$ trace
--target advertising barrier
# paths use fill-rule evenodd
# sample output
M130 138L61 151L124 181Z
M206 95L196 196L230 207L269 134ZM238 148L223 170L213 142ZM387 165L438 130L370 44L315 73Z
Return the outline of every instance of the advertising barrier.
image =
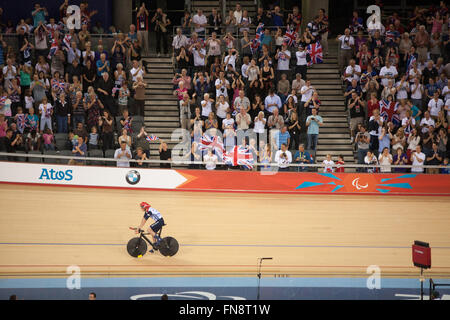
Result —
M255 171L193 170L154 169L103 167L0 162L0 183L19 183L43 185L54 185L87 187L190 191L267 193L306 194L354 194L403 195L423 195L450 196L450 175L435 175L410 173L386 174L353 173L291 172L280 172L272 174L265 174Z

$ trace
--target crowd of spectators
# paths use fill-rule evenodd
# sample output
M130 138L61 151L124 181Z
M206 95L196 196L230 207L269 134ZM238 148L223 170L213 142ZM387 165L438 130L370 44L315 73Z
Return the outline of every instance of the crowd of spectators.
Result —
M114 27L109 29L113 34L112 45L104 44L101 37L95 38L97 46L93 46L94 34L105 32L99 23L91 27L91 19L98 11L89 10L87 0L80 3L81 23L81 30L69 29L66 10L69 2L65 0L60 7L60 17L50 17L47 9L36 4L30 10L29 16L23 18L15 27L9 22L5 25L0 22L0 150L8 152L61 151L69 150L74 157L84 157L93 150L110 151L118 160L129 156L144 160L150 156L150 147L144 125L145 84L146 64L141 58L143 51L142 46L148 46L145 35L132 24L127 32L117 32ZM1 34L17 34L15 38L8 44ZM120 153L124 140L128 153ZM74 164L84 163L79 160L70 160ZM0 9L0 16L4 17L7 13ZM124 162L118 161L119 166Z
M440 171L448 173L449 143L448 139L450 114L450 93L448 81L450 75L449 12L444 0L438 7L433 6L421 8L416 7L410 16L402 17L396 12L377 23L376 13L369 18L369 25L365 27L362 19L356 10L348 28L337 39L340 47L339 64L345 89L346 104L350 118L351 137L358 155L358 164L380 165L380 168L369 169L370 172L407 172L406 168L391 168L392 165L413 165L412 172L424 172L424 165L444 166ZM438 173L441 168L428 168L427 173Z
M197 151L203 134L212 135L221 134L226 151L236 145L246 145L251 151L255 161L263 163L275 162L281 170L289 169L289 163L314 163L313 156L316 147L319 128L324 122L318 113L321 104L318 93L307 78L308 55L306 49L309 44L320 41L327 55L328 18L324 9L320 9L303 33L301 32L302 16L297 6L284 13L278 5L269 10L257 8L256 17L250 17L247 11L242 9L240 3L225 17L221 17L216 9L208 15L199 10L192 16L186 11L180 27L176 28L172 43L174 54L176 71L173 79L174 94L179 101L181 127L191 132L191 160L216 159L206 151ZM291 45L285 36L288 27L298 35ZM254 30L264 23L258 42L255 42ZM248 134L250 128L255 134L242 140L238 133ZM210 164L206 168L217 168Z

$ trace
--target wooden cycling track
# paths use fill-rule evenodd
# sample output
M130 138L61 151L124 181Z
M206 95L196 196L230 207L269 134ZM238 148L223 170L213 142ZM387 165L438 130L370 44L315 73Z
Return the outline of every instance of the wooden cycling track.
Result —
M412 265L411 246L414 240L428 241L432 248L432 268L425 273L436 277L448 277L450 273L450 197L386 196L297 195L155 191L0 184L0 273L1 277L65 275L67 266L77 265L85 275L255 275L257 268L257 259L261 257L274 257L263 264L263 274L302 276L321 275L366 276L367 266L378 265L383 276L417 277L419 270ZM163 257L159 253L147 254L138 260L127 255L126 242L135 235L127 227L138 225L142 216L137 204L142 201L148 201L163 214L167 224L162 233L177 238L181 246L175 257Z

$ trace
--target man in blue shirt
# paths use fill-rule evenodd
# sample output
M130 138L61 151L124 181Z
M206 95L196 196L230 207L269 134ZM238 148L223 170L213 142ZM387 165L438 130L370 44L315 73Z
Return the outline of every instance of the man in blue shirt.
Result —
M275 92L273 88L272 87L269 91L269 95L265 98L265 109L272 114L275 108L280 109L282 106L281 100L279 96L275 94Z
M294 155L294 162L300 164L305 164L303 163L309 164L313 163L313 159L309 152L307 151L305 151L304 144L300 144L298 150ZM308 167L300 167L300 166L296 168L298 168L298 172L301 172L308 171Z
M40 22L44 23L45 21L45 17L48 16L48 13L46 8L45 7L41 7L40 4L36 3L35 5L35 9L32 13L34 24L34 28L38 27Z
M318 138L319 132L319 126L323 125L323 120L321 116L317 115L317 109L313 109L311 110L312 114L306 118L306 126L308 127L307 132L307 149L310 150L315 150L317 145Z
M285 143L288 147L290 144L290 135L287 129L287 127L288 126L284 125L277 136L277 145L279 149L281 149L281 145Z

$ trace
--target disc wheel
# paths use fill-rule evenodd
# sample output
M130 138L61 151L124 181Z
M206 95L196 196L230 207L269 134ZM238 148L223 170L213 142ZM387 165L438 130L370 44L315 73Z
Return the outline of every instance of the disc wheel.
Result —
M146 241L138 237L137 237L130 239L127 245L127 250L131 257L137 257L140 255L144 256L147 251L147 246Z
M178 251L179 250L179 246L178 242L175 238L171 237L166 237L161 240L161 241L158 247L158 249L163 256L171 256L175 255Z

